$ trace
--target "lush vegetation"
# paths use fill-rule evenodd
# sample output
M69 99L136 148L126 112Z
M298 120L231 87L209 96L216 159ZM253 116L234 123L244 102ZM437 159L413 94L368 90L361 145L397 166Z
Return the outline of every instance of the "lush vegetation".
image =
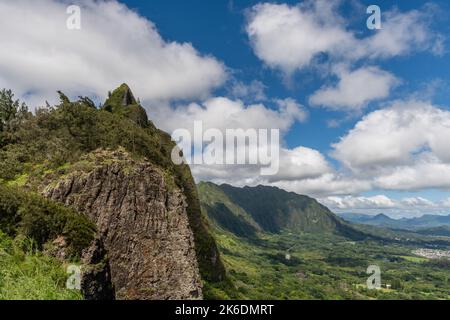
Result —
M95 228L93 224L84 216L70 209L43 198L42 196L30 192L26 192L16 187L11 187L0 185L0 231L4 232L11 237L23 236L33 240L39 250L43 249L44 245L62 235L67 243L68 256L77 259L81 254L82 250L88 246L94 238Z
M449 248L450 239L427 238L422 236L371 227L355 227L357 234L366 234L364 238L354 237L338 228L333 232L320 231L316 232L285 228L278 232L268 232L261 228L246 234L244 228L252 225L251 215L247 212L254 200L245 197L245 191L237 198L238 190L230 197L227 191L230 187L203 183L198 186L204 212L210 219L215 231L215 236L227 270L229 282L211 292L211 296L217 298L248 299L450 299L450 260L433 260L416 256L413 251L424 246L435 248ZM383 286L380 290L368 289L367 280L370 275L365 273L370 265L378 265L381 270L381 279ZM269 188L264 188L264 198L271 199ZM303 215L301 208L292 211ZM263 188L259 187L252 190L253 193ZM276 194L283 192L273 189ZM238 201L243 197L246 201Z
M223 294L233 298L256 299L450 299L450 261L430 260L414 256L412 252L416 247L398 244L384 245L375 241L352 241L335 235L313 234L295 234L289 233L260 235L260 239L251 241L226 232L217 231L217 240L230 278L236 290L224 290ZM366 283L369 276L366 272L369 265L379 265L381 272L382 290L368 289ZM391 289L386 289L386 284L390 285Z
M441 236L450 237L450 226L442 226L438 227L430 228L425 228L417 230L417 233L426 235L437 236Z
M38 250L36 244L33 240L23 237L18 237L13 240L6 235L0 232L0 300L75 300L82 299L80 292L76 290L70 290L66 289L67 274L63 264L54 258L43 254Z
M73 255L77 255L90 239L93 232L88 222L79 214L42 198L39 194L43 192L45 188L69 173L93 165L89 161L89 155L99 149L112 150L123 148L136 159L146 159L161 168L168 180L183 189L187 198L190 223L194 231L196 250L203 279L213 283L224 279L224 269L218 257L215 242L208 229L207 221L200 213L196 186L187 165L176 166L172 163L170 155L175 145L168 134L157 129L148 119L145 111L135 98L126 84L111 92L106 102L100 106L96 106L92 100L86 97L80 97L78 101L71 101L60 91L60 103L54 107L49 105L35 109L34 113L29 112L27 106L15 99L13 93L7 90L0 91L0 230L12 238L21 235L34 239L40 250L48 242L61 235L66 238Z
M166 168L172 168L168 154L168 146L171 138L160 134L150 122L138 126L133 120L118 114L109 112L104 109L99 109L87 98L82 98L78 101L72 102L60 92L61 102L58 106L52 107L39 108L34 116L24 110L19 110L14 118L8 120L9 125L2 131L0 143L0 157L2 165L0 167L0 179L6 182L14 181L21 176L26 175L31 179L53 172L69 164L77 162L83 155L99 148L110 149L115 149L121 146L137 156L146 157Z
M335 215L327 208L312 198L285 191L276 187L260 186L239 188L224 184L220 186L210 183L202 183L198 185L201 198L200 198L204 211L208 213L208 217L217 225L233 233L243 235L247 237L252 236L259 231L275 233L288 229L294 232L333 233L344 235L354 239L366 238L368 234L360 231Z

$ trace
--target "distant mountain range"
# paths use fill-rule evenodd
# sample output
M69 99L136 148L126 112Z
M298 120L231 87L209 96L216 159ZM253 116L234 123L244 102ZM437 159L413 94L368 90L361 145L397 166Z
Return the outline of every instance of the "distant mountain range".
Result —
M208 182L203 182L197 185L202 212L214 229L222 230L243 238L257 238L261 234L280 234L284 232L319 234L333 234L356 240L373 239L387 242L398 241L425 243L432 241L428 236L446 236L450 234L450 230L436 227L450 225L450 217L434 216L425 216L421 218L395 220L384 214L373 216L361 214L341 214L337 215L314 199L307 196L301 195L274 187L266 186L246 187L240 188L226 184L218 185Z
M429 215L425 215L421 217L396 219L393 219L384 214L380 214L373 216L362 214L346 213L342 213L338 216L349 222L360 224L369 225L393 229L400 229L414 231L421 234L431 235L450 236L450 216Z
M367 235L354 228L347 222L337 216L327 208L312 198L283 190L275 187L261 186L240 188L225 184L219 185L202 182L198 186L200 200L203 211L215 226L239 236L251 237L259 232L279 233L285 230L296 232L321 233L333 233L356 239L366 238Z

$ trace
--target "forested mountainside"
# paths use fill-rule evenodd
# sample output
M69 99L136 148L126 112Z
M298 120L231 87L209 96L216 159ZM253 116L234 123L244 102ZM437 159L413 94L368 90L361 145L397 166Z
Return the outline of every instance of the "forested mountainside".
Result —
M263 186L239 188L224 184L219 186L212 183L200 183L198 186L201 197L202 206L211 220L221 227L236 234L250 236L258 231L274 233L279 233L284 230L289 230L293 232L326 233L334 233L356 238L365 238L366 235L353 228L350 224L338 217L327 208L312 198L285 191L275 187Z
M3 90L0 101L0 229L5 245L1 257L15 257L15 240L24 239L32 244L33 250L24 252L23 260L35 255L36 259L51 260L50 265L62 267L74 262L83 266L82 291L85 299L197 299L209 295L203 290L205 282L208 288L224 280L225 273L215 242L201 213L196 187L187 165L177 166L172 163L170 155L175 145L168 134L159 130L153 125L127 85L123 84L111 93L105 103L98 107L88 97L80 97L78 101L71 101L60 91L60 104L37 109L33 115L24 105L14 99L12 92ZM11 280L7 283L0 281L0 289L19 282L20 275L9 273L12 268L9 264L0 271L13 277L0 277ZM54 292L64 292L65 281L57 278ZM19 289L17 299L22 294Z

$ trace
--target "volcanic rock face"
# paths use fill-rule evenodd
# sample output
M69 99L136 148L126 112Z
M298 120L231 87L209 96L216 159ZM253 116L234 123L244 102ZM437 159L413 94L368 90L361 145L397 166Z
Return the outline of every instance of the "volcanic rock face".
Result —
M83 258L84 262L89 265L84 277L83 286L86 298L101 299L110 297L120 299L202 299L202 289L195 249L193 233L190 226L186 210L187 205L183 192L162 169L145 160L141 161L132 160L125 151L97 151L103 159L87 170L74 172L44 191L46 197L72 207L89 216L97 226L97 236L92 246L85 251Z

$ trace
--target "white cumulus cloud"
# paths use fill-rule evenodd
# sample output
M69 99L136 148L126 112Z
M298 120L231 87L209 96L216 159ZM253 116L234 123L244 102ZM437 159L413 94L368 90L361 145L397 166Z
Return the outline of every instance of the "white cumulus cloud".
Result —
M69 30L66 26L68 1L44 0L39 1L25 0L12 1L0 0L1 19L0 26L1 49L0 54L0 86L11 88L19 95L34 103L41 103L55 95L55 90L62 90L71 96L84 95L92 95L104 98L108 91L126 81L140 98L152 101L203 97L227 78L227 72L222 63L210 56L202 55L189 43L181 43L163 40L153 23L125 6L115 1L95 1L81 0L72 2L81 7L81 30Z
M203 141L202 134L209 129L217 129L222 135L225 141L227 130L234 129L252 130L267 129L276 129L280 131L279 165L280 170L277 174L266 177L261 177L260 170L262 165L229 165L213 164L193 165L192 169L197 180L208 180L220 183L232 183L236 185L254 185L262 183L268 183L285 180L303 179L317 177L331 170L327 161L321 153L313 149L302 147L291 149L283 147L283 139L294 123L306 121L307 112L298 102L291 98L273 100L271 109L262 103L246 105L242 100L234 100L224 97L216 97L208 99L202 103L194 103L172 107L167 105L159 108L148 108L149 115L161 128L170 133L180 129L188 130L193 140L206 146L204 151L208 151L208 142ZM260 149L271 145L273 141L267 141L268 145L263 144L258 139L257 144L249 144L244 147L257 154ZM201 122L203 132L195 136L194 122ZM246 150L239 150L240 153Z
M275 182L271 184L289 191L295 192L300 194L304 194L316 197L323 197L333 195L341 195L358 194L358 193L371 190L372 186L371 181L353 177L339 173L339 172L327 170L320 175L303 179L291 180L287 180L287 179Z
M270 108L261 103L246 105L243 101L238 99L234 100L226 97L216 97L208 99L201 103L191 103L187 105L182 104L174 107L166 105L159 108L148 108L148 112L150 116L160 127L168 132L172 132L177 129L184 128L193 131L193 126L195 121L202 121L204 129L215 128L225 132L226 129L279 129L282 133L286 133L296 121L304 121L306 117L306 111L301 105L291 98L276 101L277 108Z
M413 100L396 102L389 107L370 113L357 123L355 127L337 143L333 145L334 150L331 154L353 172L356 176L365 177L372 177L374 186L382 189L409 190L424 188L450 188L450 153L447 141L450 134L450 111L428 103Z
M251 44L256 55L270 67L281 70L288 74L311 65L320 54L327 54L332 60L343 61L354 61L367 58L371 59L388 58L406 54L414 50L429 50L434 53L438 53L442 47L442 36L431 30L429 21L428 6L418 10L403 12L396 10L383 13L383 22L382 29L377 31L372 35L360 38L348 26L345 20L340 14L339 8L341 1L317 0L319 1L306 1L296 5L265 3L255 5L250 11L246 28ZM360 11L363 16L366 11Z
M320 202L337 212L350 213L357 213L371 215L383 213L395 218L420 216L427 214L448 215L450 212L450 204L444 200L438 201L434 201L421 197L412 197L400 199L392 199L385 195L377 195L368 197L362 196L345 196L341 197L337 196L333 196L320 199Z
M382 29L377 32L372 36L364 39L362 45L356 53L361 56L366 56L370 58L388 58L401 55L405 55L414 50L419 51L427 50L437 55L442 54L442 36L431 29L430 24L430 19L432 11L429 6L425 6L420 10L413 10L405 12L401 12L396 9L383 13L383 20Z
M317 55L322 52L330 52L338 48L344 43L352 42L352 37L334 17L333 9L336 5L331 2L318 1L300 6L290 6L286 4L279 4L265 3L254 6L249 13L246 30L256 55L269 66L280 69L286 73L290 73L298 69L308 66Z
M344 210L357 209L382 209L395 208L396 204L393 200L384 195L376 195L378 196L367 197L357 196L333 197L329 197L321 201L332 208Z
M235 81L229 89L229 93L232 97L240 99L244 99L252 101L263 101L268 99L265 93L266 86L261 82L257 80L254 80L247 84L241 81Z
M351 71L344 69L337 70L336 74L339 78L338 84L332 87L324 86L313 94L309 100L310 104L317 106L323 106L330 109L337 110L360 110L366 106L369 102L385 98L389 96L392 87L397 83L397 79L391 74L376 67L364 67Z

